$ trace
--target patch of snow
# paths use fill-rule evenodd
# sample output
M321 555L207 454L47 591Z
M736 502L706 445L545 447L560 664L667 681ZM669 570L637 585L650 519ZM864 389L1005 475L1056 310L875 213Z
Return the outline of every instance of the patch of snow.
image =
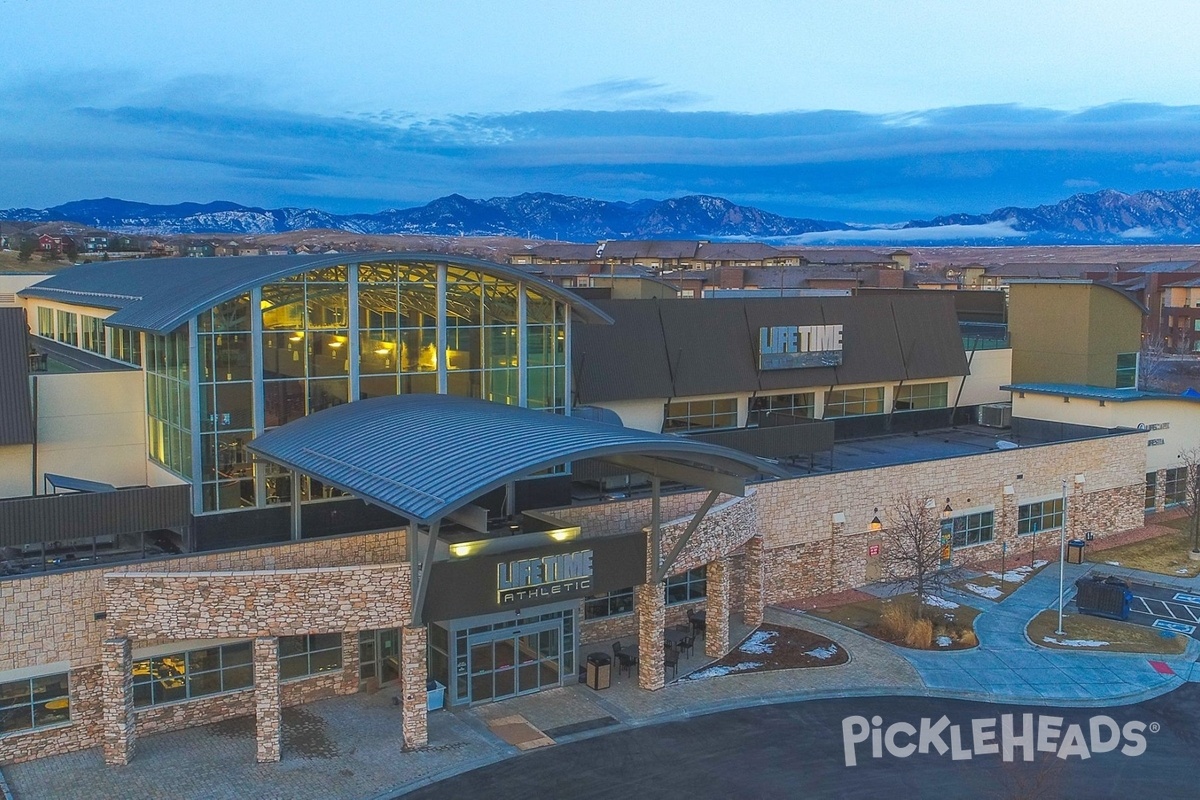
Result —
M687 676L682 680L701 680L711 678L725 676L734 673L752 670L764 665L760 662L742 662L737 664L726 666L722 665L709 667L698 671Z
M1038 560L1031 566L1023 566L1014 568L1001 573L993 571L985 572L989 577L1006 582L1017 583L1021 583L1027 578L1037 569L1049 563L1044 560Z
M805 652L804 654L818 659L825 660L833 657L838 651L837 645L832 644L825 647L821 647Z
M1183 575L1187 575L1189 572L1189 570L1185 568L1180 568L1182 569L1178 569L1174 572L1177 574Z
M924 604L938 608L945 609L952 609L960 607L960 604L936 595L928 595L923 598Z
M936 644L940 647L948 647L953 644L953 640L949 636L941 635L936 638Z
M985 598L995 600L1001 597L1004 593L997 587L987 587L968 582L963 587L973 593Z
M1073 647L1101 647L1108 646L1110 642L1095 640L1078 640L1068 639L1060 640L1050 636L1044 636L1043 641L1047 643Z
M748 654L769 654L773 652L775 644L772 640L777 636L777 631L755 631L738 649L740 652Z
M1119 561L1106 561L1105 563L1109 565L1115 566L1119 566L1121 565Z

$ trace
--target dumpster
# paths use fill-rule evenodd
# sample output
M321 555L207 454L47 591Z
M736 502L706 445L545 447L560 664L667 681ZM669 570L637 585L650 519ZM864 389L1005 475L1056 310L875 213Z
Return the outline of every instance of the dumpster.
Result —
M1082 564L1083 553L1083 549L1086 545L1086 541L1078 539L1072 539L1067 541L1067 563L1076 564Z
M1116 577L1094 576L1087 576L1076 581L1077 594L1075 600L1078 609L1081 613L1125 621L1129 616L1133 594L1125 580Z
M610 687L611 679L611 657L600 651L587 655L586 682L589 687L595 690L602 690Z

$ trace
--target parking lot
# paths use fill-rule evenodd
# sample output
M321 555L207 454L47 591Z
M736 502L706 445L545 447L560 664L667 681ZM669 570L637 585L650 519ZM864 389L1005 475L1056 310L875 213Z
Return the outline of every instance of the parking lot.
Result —
M1197 631L1200 626L1200 594L1192 594L1174 589L1131 583L1130 587L1134 595L1131 605L1130 622L1197 638Z

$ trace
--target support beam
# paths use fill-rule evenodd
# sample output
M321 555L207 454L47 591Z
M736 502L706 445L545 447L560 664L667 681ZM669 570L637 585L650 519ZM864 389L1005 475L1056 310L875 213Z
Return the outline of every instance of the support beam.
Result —
M271 763L280 761L282 738L282 713L279 680L279 637L256 637L253 643L254 695L256 743L256 759L258 763Z
M416 582L413 593L412 620L413 625L420 625L423 621L423 608L431 578L431 567L434 557L440 530L441 519L437 519L430 527L424 557L413 573L413 578Z
M290 514L290 537L294 542L302 539L302 503L301 474L295 470L290 470L291 491Z
M649 533L650 539L650 568L647 575L648 580L654 580L661 569L661 502L660 481L658 477L654 476L651 481L652 486L651 503L651 520Z
M712 489L682 534L660 566L656 568L653 578L657 582L663 581L669 573L671 567L721 493L717 490Z
M683 484L717 490L723 493L741 497L746 496L746 486L743 478L727 474L648 457L633 455L618 455L604 458L608 462L646 473L654 477L665 478Z

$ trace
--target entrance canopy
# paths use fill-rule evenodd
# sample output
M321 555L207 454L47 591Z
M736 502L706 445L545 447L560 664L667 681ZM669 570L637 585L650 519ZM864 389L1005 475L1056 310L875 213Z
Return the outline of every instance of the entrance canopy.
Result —
M357 401L315 413L263 434L248 444L249 449L264 458L323 481L421 524L430 524L507 482L528 477L553 466L584 458L599 459L672 480L732 494L744 494L745 479L760 474L787 477L776 465L745 453L676 436L660 434L475 399L443 395L400 395Z

